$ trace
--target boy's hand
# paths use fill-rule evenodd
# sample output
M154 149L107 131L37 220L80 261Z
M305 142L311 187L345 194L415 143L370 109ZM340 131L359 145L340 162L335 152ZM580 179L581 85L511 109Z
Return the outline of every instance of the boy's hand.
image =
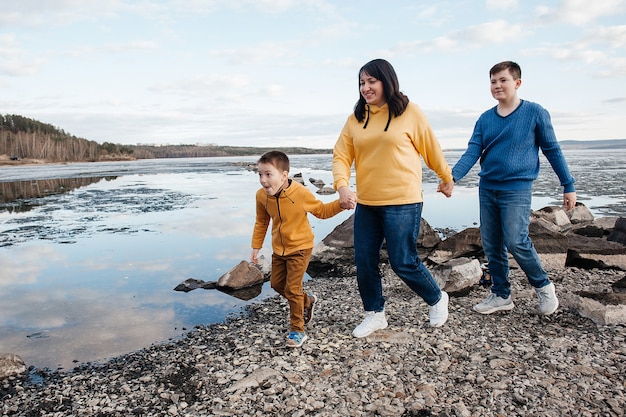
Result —
M252 263L258 264L258 254L260 249L253 249L252 251L251 258L250 257Z
M437 192L441 192L443 194L447 197L451 197L453 188L454 188L454 181L451 181L447 182L442 182L438 185L437 190Z
M576 193L577 192L572 192L568 193L564 193L563 198L563 205L564 209L568 211L575 207L577 198Z
M354 209L356 206L356 193L350 190L347 186L343 186L338 189L340 205L343 209Z

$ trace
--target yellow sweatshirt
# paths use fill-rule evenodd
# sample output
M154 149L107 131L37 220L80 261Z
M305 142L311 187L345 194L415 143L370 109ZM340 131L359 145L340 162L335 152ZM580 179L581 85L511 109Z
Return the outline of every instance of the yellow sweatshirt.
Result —
M290 184L287 188L280 191L277 196L268 196L262 187L256 194L256 219L252 239L252 248L261 248L271 219L272 223L272 247L273 253L282 256L288 255L303 249L314 248L314 234L306 213L310 213L319 218L324 219L332 217L342 211L338 200L328 203L324 203L316 198L313 193L300 183L290 180Z
M357 200L360 204L376 206L409 204L423 201L421 156L427 166L436 173L443 182L452 181L451 170L445 159L439 143L435 136L425 115L417 105L410 102L403 114L398 117L392 117L387 131L383 131L388 122L389 112L387 104L381 107L369 106L368 124L364 130L365 122L358 122L353 113L349 116L334 147L334 153L332 169L334 178L334 188L338 189L343 186L348 186L353 162L356 173L356 186Z

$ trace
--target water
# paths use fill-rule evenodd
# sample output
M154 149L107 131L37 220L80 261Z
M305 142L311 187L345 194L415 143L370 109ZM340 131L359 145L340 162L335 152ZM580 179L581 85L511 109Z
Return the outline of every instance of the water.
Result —
M259 296L251 300L240 299L215 290L197 289L188 293L173 291L174 287L188 278L214 281L242 260L248 260L254 216L254 194L259 186L256 173L247 169L258 157L228 157L10 167L0 169L0 352L18 353L30 367L71 369L79 363L100 361L181 336L194 327L221 321L230 314L237 314L245 305L276 294L265 283ZM623 163L626 150L599 154L595 151L570 151L565 154L578 181L579 197L597 216L626 214L626 198L621 180L626 170ZM455 188L452 200L436 193L437 178L425 168L423 217L434 227L460 229L478 225L478 208L475 170ZM302 173L308 188L315 191L308 178L322 179L328 185L332 184L331 155L293 156L291 174ZM537 183L533 208L560 203L560 189L555 176L546 164ZM321 220L311 217L317 243L353 213L348 211L331 219ZM460 152L450 152L445 155L451 165L459 158ZM269 234L261 254L270 258ZM328 202L338 198L336 194L317 197Z

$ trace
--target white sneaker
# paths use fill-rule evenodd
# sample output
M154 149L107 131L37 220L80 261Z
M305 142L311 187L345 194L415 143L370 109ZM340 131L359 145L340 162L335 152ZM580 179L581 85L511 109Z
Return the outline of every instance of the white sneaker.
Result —
M540 312L544 315L549 315L555 312L559 306L559 302L555 292L555 287L553 283L548 284L548 285L541 288L535 288L539 301L539 308Z
M504 298L500 297L493 293L490 293L482 302L473 306L474 310L482 314L490 314L499 311L509 311L514 308L514 304L512 301L511 296Z
M445 291L441 291L442 295L438 303L434 305L429 307L430 327L440 327L447 321L448 317L448 312L449 296Z
M377 330L385 329L388 325L386 318L384 310L381 312L367 311L363 320L360 325L357 326L352 333L354 337L360 338L365 337Z

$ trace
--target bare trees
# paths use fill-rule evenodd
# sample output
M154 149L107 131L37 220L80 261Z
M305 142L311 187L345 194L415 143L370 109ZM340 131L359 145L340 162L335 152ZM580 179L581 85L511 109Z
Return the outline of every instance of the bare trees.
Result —
M109 157L114 154L119 155L124 153L131 154L133 150L113 144L100 145L96 142L74 136L49 124L44 123L18 115L0 115L0 154L5 154L17 158L23 158L42 159L54 162L89 161L99 160L101 156L105 155Z

